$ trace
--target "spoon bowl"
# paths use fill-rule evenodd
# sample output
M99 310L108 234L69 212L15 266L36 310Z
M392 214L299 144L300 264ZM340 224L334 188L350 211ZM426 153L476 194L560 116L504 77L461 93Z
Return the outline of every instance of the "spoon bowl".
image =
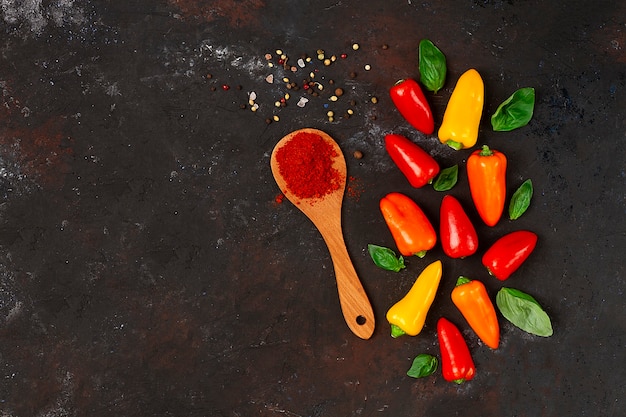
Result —
M306 128L289 133L277 143L272 153L270 161L271 169L277 184L285 197L306 215L320 232L329 250L333 264L341 308L347 325L354 334L363 339L368 339L372 336L375 325L374 314L369 300L350 259L344 240L341 221L342 205L347 179L347 171L346 164L342 151L334 139L324 132L316 129ZM306 184L297 184L298 178L287 178L283 173L277 158L278 151L300 133L314 134L320 137L335 150L332 158L332 167L336 172L339 182L338 187L320 196L312 197L300 197L290 189L289 184L296 190L298 185L304 186Z

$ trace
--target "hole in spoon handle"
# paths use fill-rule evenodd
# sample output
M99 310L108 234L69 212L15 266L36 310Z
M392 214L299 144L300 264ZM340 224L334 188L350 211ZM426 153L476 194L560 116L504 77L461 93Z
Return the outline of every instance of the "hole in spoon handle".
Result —
M344 246L340 246L331 248L331 256L333 260L340 302L345 321L352 332L359 337L363 339L368 339L372 336L375 326L375 320L373 311L369 300Z
M341 305L346 322L351 331L357 336L363 339L368 339L372 336L375 326L375 320L369 301L364 292L358 300L342 301ZM356 303L351 306L350 303Z

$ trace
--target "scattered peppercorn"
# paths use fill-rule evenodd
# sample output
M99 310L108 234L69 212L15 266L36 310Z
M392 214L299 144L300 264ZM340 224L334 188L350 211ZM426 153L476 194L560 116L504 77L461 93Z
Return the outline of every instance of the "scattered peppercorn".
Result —
M355 150L353 154L353 157L356 159L361 159L363 158L363 154L362 151L358 150Z
M328 101L322 105L325 109L330 110L331 102L336 102L347 93L341 88L336 86L337 82L333 79L326 79L323 68L319 65L326 66L331 65L339 59L346 59L349 54L343 53L335 55L327 54L323 49L319 49L312 55L302 53L297 56L297 64L293 62L291 57L280 49L276 49L274 54L268 53L264 55L269 67L275 68L274 64L282 66L286 72L280 75L285 91L284 97L273 97L274 107L278 109L286 106L289 98L289 93L302 89L310 94L298 97L297 107L302 108L310 98L305 98L309 95L315 97L325 97ZM247 104L238 104L241 109L250 109L253 113L261 109L256 100L256 93L248 93ZM299 83L293 81L286 76L287 72L299 73L302 69L309 75ZM350 100L350 108L343 111L342 118L348 118L355 113L353 109L356 104L356 100ZM232 89L230 84L217 84L209 88L214 92L218 87L225 91ZM268 73L265 77L266 83L273 84L277 74ZM271 115L265 120L268 124L279 120L278 111L275 115ZM360 45L354 41L351 45L353 51L360 50ZM333 121L337 116L332 112L327 115L329 121ZM316 58L320 61L317 67L308 65ZM357 72L353 70L348 74L352 78L357 78ZM214 74L206 73L206 79L214 79ZM371 70L371 65L366 64L362 67L367 71ZM243 86L239 84L234 87L238 90L244 90ZM377 98L370 97L371 103L377 103ZM381 49L388 49L388 44L382 44Z

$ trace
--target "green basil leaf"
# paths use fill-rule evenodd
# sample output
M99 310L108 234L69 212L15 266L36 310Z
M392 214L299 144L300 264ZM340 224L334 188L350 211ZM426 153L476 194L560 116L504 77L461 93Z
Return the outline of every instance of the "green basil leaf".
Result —
M433 188L437 191L447 191L454 187L458 180L458 164L453 166L449 167L442 170L441 171L435 180L433 184Z
M408 371L407 370L407 375L414 378L421 378L426 377L433 374L437 370L438 364L438 359L434 356L427 354L419 354L413 361L412 365Z
M428 39L423 39L419 45L419 61L420 81L427 89L436 93L442 88L445 81L447 72L446 59L442 52Z
M533 193L533 187L532 182L529 178L521 184L521 185L514 193L511 198L509 206L509 218L512 220L516 220L524 214L530 205L531 200Z
M397 257L394 251L388 248L372 244L368 244L368 251L375 265L383 269L391 271L397 272L404 268L405 268L404 260L402 256Z
M522 299L535 304L539 305L538 301L533 297L529 294L525 293L520 290L512 288L508 288L504 287L504 288L509 295Z
M544 337L550 337L553 333L552 325L550 318L537 301L530 295L516 289L503 287L499 291L496 296L496 303L502 315L515 326L531 334Z
M494 131L510 131L519 128L528 124L533 115L535 100L535 90L531 87L526 87L518 90L511 95L508 99L501 103L491 118L492 127Z

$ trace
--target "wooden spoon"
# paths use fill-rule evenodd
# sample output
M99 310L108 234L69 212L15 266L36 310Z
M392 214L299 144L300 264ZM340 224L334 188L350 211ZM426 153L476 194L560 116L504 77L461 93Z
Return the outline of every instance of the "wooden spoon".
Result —
M372 336L375 325L374 315L370 302L353 266L346 248L342 231L341 219L342 203L346 184L347 172L346 163L342 152L337 143L328 134L316 129L306 128L292 132L281 139L276 145L272 153L270 162L273 175L280 189L287 198L310 219L320 232L329 250L334 267L340 303L345 320L348 326L354 334L363 339L368 339ZM341 180L339 188L320 198L301 198L295 195L288 189L286 180L281 174L276 156L279 149L300 132L306 132L318 135L334 147L337 155L333 162L333 167L338 170Z

